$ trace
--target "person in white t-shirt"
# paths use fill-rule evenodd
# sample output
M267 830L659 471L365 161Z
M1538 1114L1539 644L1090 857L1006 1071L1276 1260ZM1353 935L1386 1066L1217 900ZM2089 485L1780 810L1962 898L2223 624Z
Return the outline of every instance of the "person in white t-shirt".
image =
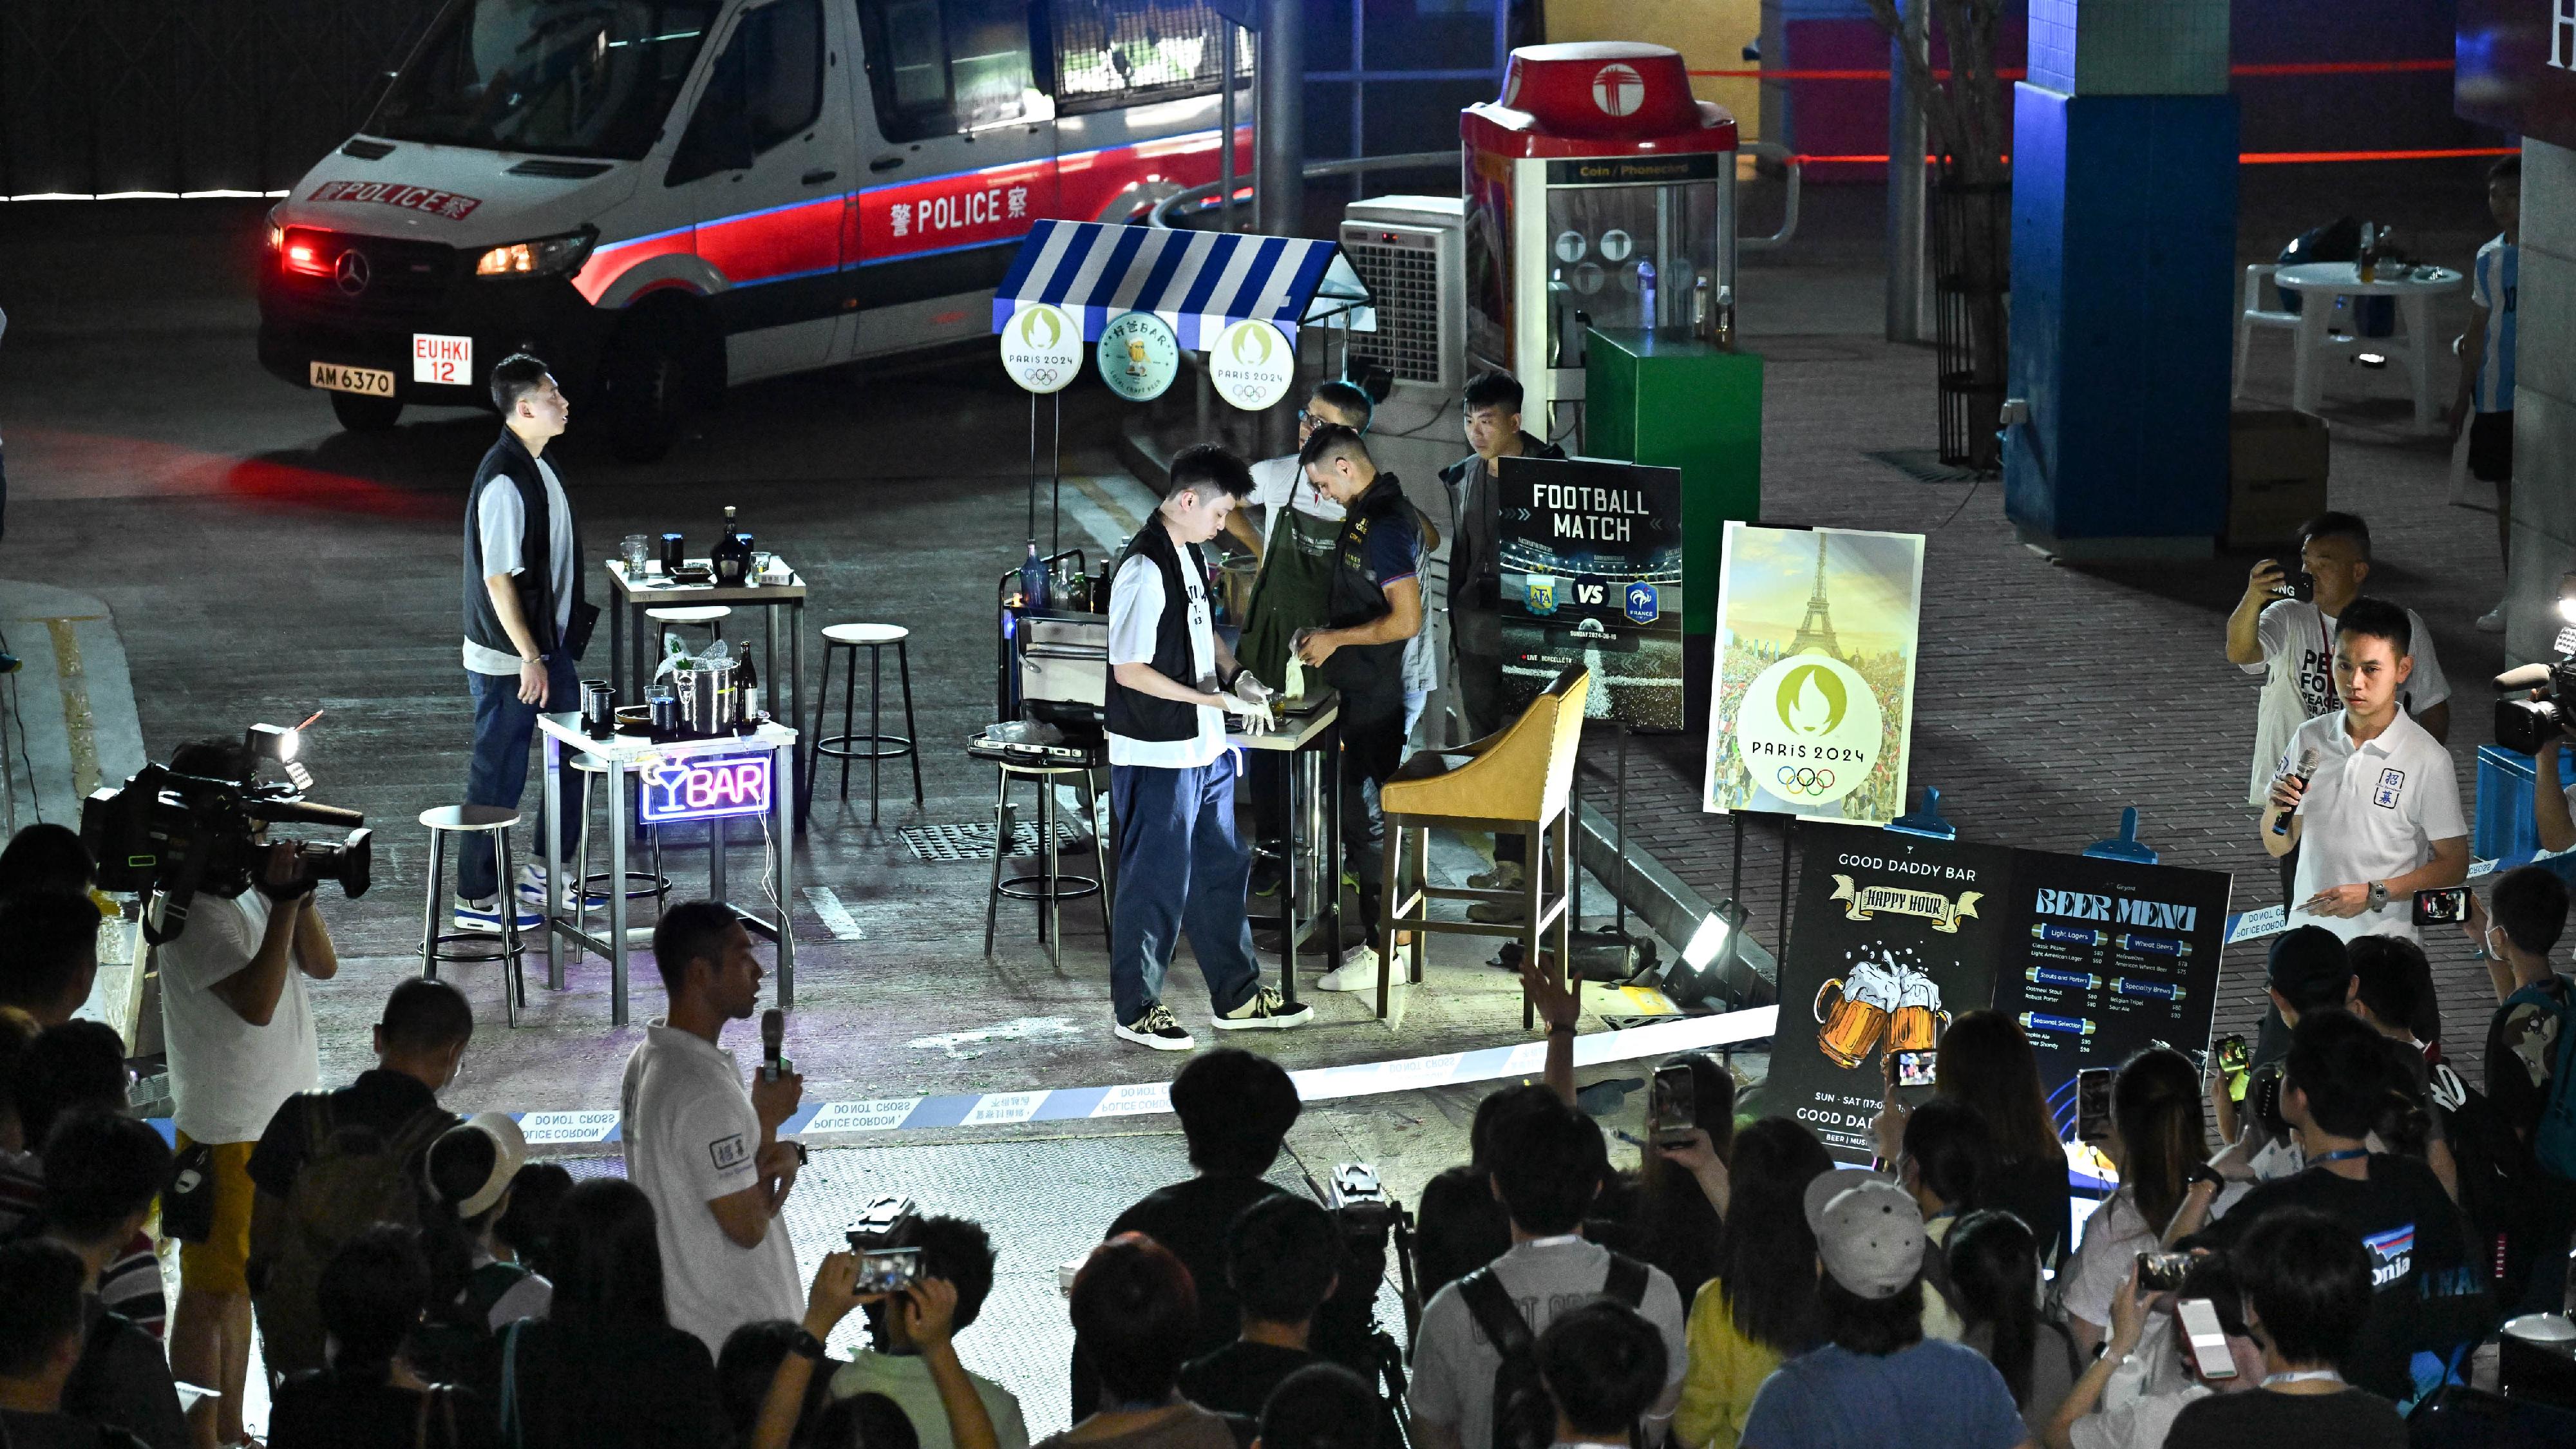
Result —
M319 1085L318 1040L305 982L334 978L339 963L296 844L279 841L258 856L257 882L228 897L201 885L177 935L155 947L178 1150L206 1145L213 1198L212 1229L204 1240L182 1244L180 1289L168 1327L171 1369L176 1378L219 1390L190 1411L203 1442L229 1444L242 1439L241 1404L254 1326L248 1267L255 1188L249 1174L249 1157L273 1115L289 1097ZM212 741L180 747L169 764L176 773L226 779L245 779L254 765L238 742Z
M654 1204L669 1321L719 1352L731 1331L749 1321L798 1318L804 1308L795 1255L780 1215L804 1161L801 1145L777 1136L801 1100L801 1077L784 1067L773 1077L764 1070L746 1092L742 1072L720 1038L727 1023L750 1017L758 1007L763 971L738 913L720 902L692 901L669 910L655 930L653 949L670 1002L666 1019L652 1024L627 1063L621 1089L621 1131L627 1176Z
M2406 612L2380 599L2358 598L2338 616L2333 679L2343 708L2302 724L2284 750L2258 829L2259 839L2275 858L2299 852L2288 926L2318 925L2347 940L2366 933L2416 938L2410 902L2416 890L2457 885L2466 878L2469 852L2453 761L2442 745L2398 706L2411 672L2412 624ZM2286 831L2272 828L2286 814Z
M2338 708L2332 661L2333 636L2339 614L2359 593L2372 568L2369 526L2355 514L2329 512L2308 523L2301 532L2300 566L2312 584L2312 599L2295 599L2279 561L2266 557L2250 570L2246 591L2228 621L2227 658L2248 673L2266 676L2259 700L2247 803L2258 807L2265 801L2277 763L2299 725ZM2438 743L2447 740L2450 692L2430 635L2419 615L2408 609L2415 663L2401 696L2405 709ZM2289 892L2296 867L2295 856L2284 856L2282 869L2283 893Z

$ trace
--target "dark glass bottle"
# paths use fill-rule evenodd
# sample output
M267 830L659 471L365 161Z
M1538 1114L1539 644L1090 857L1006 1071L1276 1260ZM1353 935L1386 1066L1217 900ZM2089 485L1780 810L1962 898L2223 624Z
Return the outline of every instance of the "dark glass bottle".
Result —
M750 535L738 526L736 508L728 505L724 510L725 520L711 553L711 561L718 584L739 585L748 581L752 572L751 557L752 551Z

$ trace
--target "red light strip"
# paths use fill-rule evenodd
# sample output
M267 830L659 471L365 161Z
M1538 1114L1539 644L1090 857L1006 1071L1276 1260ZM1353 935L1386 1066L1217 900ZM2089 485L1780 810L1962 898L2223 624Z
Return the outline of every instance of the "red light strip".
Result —
M2240 165L2299 164L2501 157L2520 154L2520 147L2389 150L2267 152L2239 153ZM1801 154L1792 158L1804 165L1835 164L1886 164L1890 156L1883 154L1816 155ZM1939 156L1926 154L1926 164L1938 163Z
M2238 77L2273 78L2309 76L2452 71L2456 63L2449 57L2389 60L2251 64L2230 66L2230 75ZM1813 81L1885 81L1891 78L1886 69L1781 69L1739 68L1731 69L1690 70L1693 77ZM2022 79L2028 74L2023 68L1998 70L1999 78ZM1946 80L1952 75L1948 70L1936 71L1936 77Z

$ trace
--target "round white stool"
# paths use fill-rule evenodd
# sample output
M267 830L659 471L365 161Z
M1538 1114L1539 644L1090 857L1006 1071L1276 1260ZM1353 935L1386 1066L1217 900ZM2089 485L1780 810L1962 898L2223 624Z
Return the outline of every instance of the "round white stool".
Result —
M807 806L822 759L842 760L840 796L846 802L850 761L863 759L870 763L871 826L878 822L881 761L910 758L917 809L924 801L908 670L907 627L880 623L847 623L827 626L821 631L826 643L813 732L815 768L806 775ZM896 651L903 700L905 735L896 736L882 732L880 653L890 647ZM826 736L822 734L832 661L846 650L847 654L842 733ZM871 730L864 733L854 732L856 657L859 650L868 650L871 662Z
M440 963L501 962L506 1023L515 1028L517 1009L525 1004L524 945L518 926L518 900L511 855L509 830L520 822L520 812L510 807L463 805L430 808L419 815L418 823L429 831L429 872L421 953L425 978L436 980ZM494 945L497 939L478 932L439 931L442 912L447 909L445 878L445 844L449 835L468 837L464 848L485 848L484 836L493 837L502 927L495 951L464 953L447 948L467 943Z

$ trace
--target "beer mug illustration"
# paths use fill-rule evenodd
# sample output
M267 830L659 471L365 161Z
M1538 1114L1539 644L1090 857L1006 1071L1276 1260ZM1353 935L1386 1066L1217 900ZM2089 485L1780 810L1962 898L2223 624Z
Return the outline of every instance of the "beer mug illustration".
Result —
M1813 1009L1821 1030L1819 1036L1820 1051L1838 1066L1847 1069L1859 1066L1876 1048L1898 1003L1895 978L1875 963L1863 962L1853 968L1846 977L1829 980L1820 989Z
M1146 374L1147 358L1145 344L1141 338L1131 336L1126 343L1128 355L1128 373L1130 377L1142 379Z
M1898 1000L1887 1036L1887 1051L1931 1049L1937 1045L1940 1033L1950 1022L1950 1014L1941 1008L1941 995L1937 985L1928 974L1910 966L1901 969Z

